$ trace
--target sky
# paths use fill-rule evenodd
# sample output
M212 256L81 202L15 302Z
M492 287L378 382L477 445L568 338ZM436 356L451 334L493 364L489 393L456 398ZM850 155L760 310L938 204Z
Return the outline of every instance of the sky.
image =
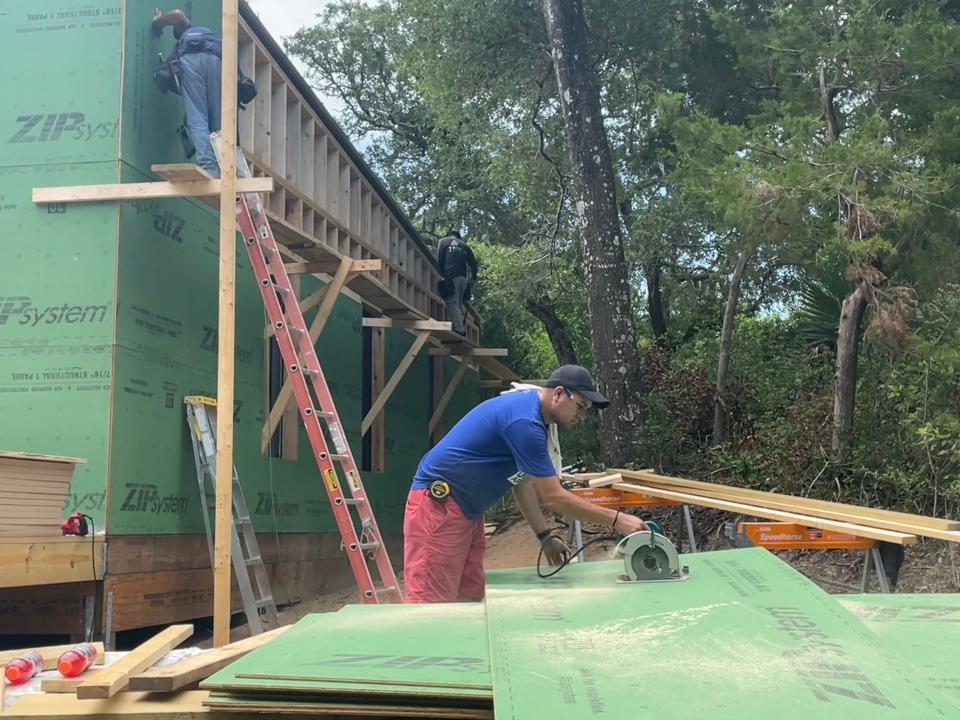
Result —
M315 24L317 13L334 0L247 0L248 4L258 16L273 38L282 46L283 39L293 34L302 27ZM328 111L337 119L343 104L336 99L319 92L318 96ZM291 58L294 64L306 78L305 66L295 58Z

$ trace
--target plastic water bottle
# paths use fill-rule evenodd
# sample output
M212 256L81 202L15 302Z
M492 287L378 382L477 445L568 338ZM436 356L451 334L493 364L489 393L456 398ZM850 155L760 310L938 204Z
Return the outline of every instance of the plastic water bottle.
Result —
M29 651L9 661L6 665L4 671L5 678L10 685L17 685L22 684L28 681L43 669L43 659L39 652L33 651Z
M82 643L76 645L71 649L60 655L57 666L61 675L68 678L79 676L96 661L98 654L97 648L92 643Z

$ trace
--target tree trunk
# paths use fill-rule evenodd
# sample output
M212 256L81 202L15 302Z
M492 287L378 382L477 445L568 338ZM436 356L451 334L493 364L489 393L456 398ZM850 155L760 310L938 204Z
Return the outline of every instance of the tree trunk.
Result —
M647 301L651 327L655 342L659 346L665 345L667 330L667 324L662 300L661 283L661 267L659 258L653 258L644 269L647 289Z
M527 298L525 305L527 310L542 323L548 335L560 365L571 364L579 364L569 330L564 322L557 314L553 305L538 298Z
M543 0L543 12L557 79L567 138L570 148L573 191L581 233L591 326L592 344L597 379L601 390L611 401L610 407L601 413L601 450L605 463L618 466L635 459L633 449L637 426L641 420L640 376L635 329L611 156L603 122L598 84L593 73L582 0Z
M716 445L722 443L725 438L726 413L725 400L732 345L732 337L741 290L743 277L751 255L747 250L742 250L739 255L738 260L731 277L727 301L725 308L721 337L717 375L712 438L712 443Z
M838 331L835 374L833 430L831 447L834 462L839 463L846 460L849 444L848 434L854 419L860 333L860 326L869 300L868 291L863 282L843 300Z

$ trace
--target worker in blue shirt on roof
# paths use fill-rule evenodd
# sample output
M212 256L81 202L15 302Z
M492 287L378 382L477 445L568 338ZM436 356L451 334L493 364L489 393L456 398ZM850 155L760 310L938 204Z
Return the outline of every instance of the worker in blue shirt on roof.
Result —
M547 427L554 425L567 429L575 427L589 410L606 408L610 403L597 389L588 370L576 365L565 365L552 373L545 387L528 387L485 401L466 414L420 462L407 499L404 522L404 576L408 603L451 602L484 598L483 558L485 542L483 513L511 490L518 506L537 537L550 564L559 564L570 551L561 539L551 534L540 506L571 519L610 525L616 533L628 534L648 529L639 517L594 505L561 487L556 434ZM527 477L516 480L518 471Z
M179 9L164 13L157 9L151 26L156 35L160 36L167 25L172 26L174 36L177 42L173 55L179 62L178 78L184 101L186 116L186 129L196 150L196 163L214 177L220 178L220 169L209 135L221 129L221 76L222 42L221 37L209 28L192 25L185 13Z

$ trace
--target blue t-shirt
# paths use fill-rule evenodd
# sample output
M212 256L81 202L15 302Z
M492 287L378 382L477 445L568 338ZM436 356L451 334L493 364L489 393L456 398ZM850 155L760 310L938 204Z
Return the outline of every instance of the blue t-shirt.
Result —
M549 477L558 474L547 450L547 429L542 415L538 390L512 392L484 401L465 415L421 461L414 478L412 488L426 488L437 479L448 481L453 496L468 517L477 519L512 488L509 478L519 470L531 476Z

